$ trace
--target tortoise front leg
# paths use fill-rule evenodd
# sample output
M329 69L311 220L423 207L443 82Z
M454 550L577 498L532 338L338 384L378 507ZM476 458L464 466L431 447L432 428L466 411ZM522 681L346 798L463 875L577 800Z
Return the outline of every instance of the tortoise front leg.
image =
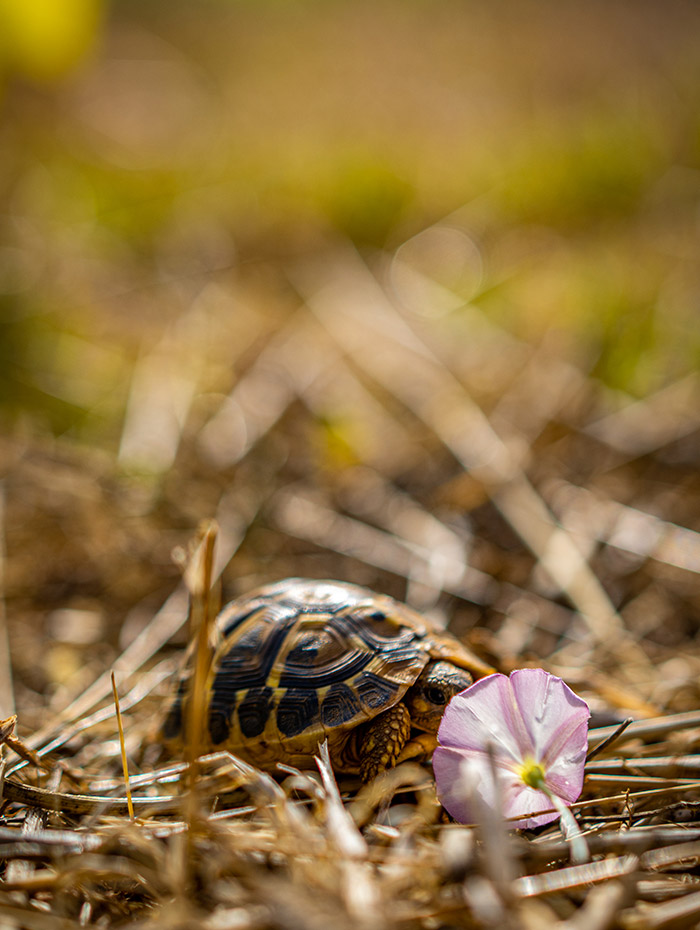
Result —
M382 771L395 765L410 736L411 722L410 714L404 703L398 703L380 714L369 723L362 734L359 744L360 766L360 776L364 782L369 782Z
M436 734L423 732L416 735L405 744L399 757L396 764L401 763L411 759L421 762L430 760L437 745L437 738Z

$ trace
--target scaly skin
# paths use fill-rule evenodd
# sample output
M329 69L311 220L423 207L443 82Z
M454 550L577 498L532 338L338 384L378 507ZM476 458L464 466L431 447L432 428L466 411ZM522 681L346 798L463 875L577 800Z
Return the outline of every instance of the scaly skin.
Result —
M398 703L376 717L365 729L360 742L360 776L365 783L371 781L378 773L394 766L410 737L411 727L411 717L405 703Z

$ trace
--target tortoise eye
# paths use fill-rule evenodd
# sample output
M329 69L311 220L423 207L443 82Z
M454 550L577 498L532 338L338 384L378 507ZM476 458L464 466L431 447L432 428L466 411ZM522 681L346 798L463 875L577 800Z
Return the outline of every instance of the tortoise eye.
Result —
M447 704L447 696L443 690L434 686L426 688L425 694L428 700L433 704L441 706Z

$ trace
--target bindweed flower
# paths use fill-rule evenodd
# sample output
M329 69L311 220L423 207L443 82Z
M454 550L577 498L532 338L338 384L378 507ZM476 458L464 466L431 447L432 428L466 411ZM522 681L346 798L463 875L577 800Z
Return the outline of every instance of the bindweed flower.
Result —
M515 827L531 829L560 817L551 808L573 803L581 793L587 748L588 706L560 679L540 669L519 669L509 675L493 674L481 679L452 699L445 712L438 732L438 743L433 760L438 796L446 810L458 821L465 823L479 820L479 805L501 810L505 818L522 817L511 824Z

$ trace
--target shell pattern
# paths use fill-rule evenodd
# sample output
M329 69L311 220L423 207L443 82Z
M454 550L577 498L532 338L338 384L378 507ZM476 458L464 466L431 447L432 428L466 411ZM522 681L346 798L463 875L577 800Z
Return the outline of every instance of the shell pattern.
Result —
M447 635L434 630L423 617L394 599L351 584L324 580L288 579L260 589L227 605L216 619L217 642L207 685L206 735L211 749L227 749L263 768L273 768L278 760L301 766L310 764L320 742L328 737L331 756L339 764L351 730L400 701L409 687L415 682L433 653L433 639ZM177 695L162 729L165 741L171 743L181 739L191 663L181 679ZM449 647L459 655L460 646L455 639ZM468 668L468 656L461 665Z

